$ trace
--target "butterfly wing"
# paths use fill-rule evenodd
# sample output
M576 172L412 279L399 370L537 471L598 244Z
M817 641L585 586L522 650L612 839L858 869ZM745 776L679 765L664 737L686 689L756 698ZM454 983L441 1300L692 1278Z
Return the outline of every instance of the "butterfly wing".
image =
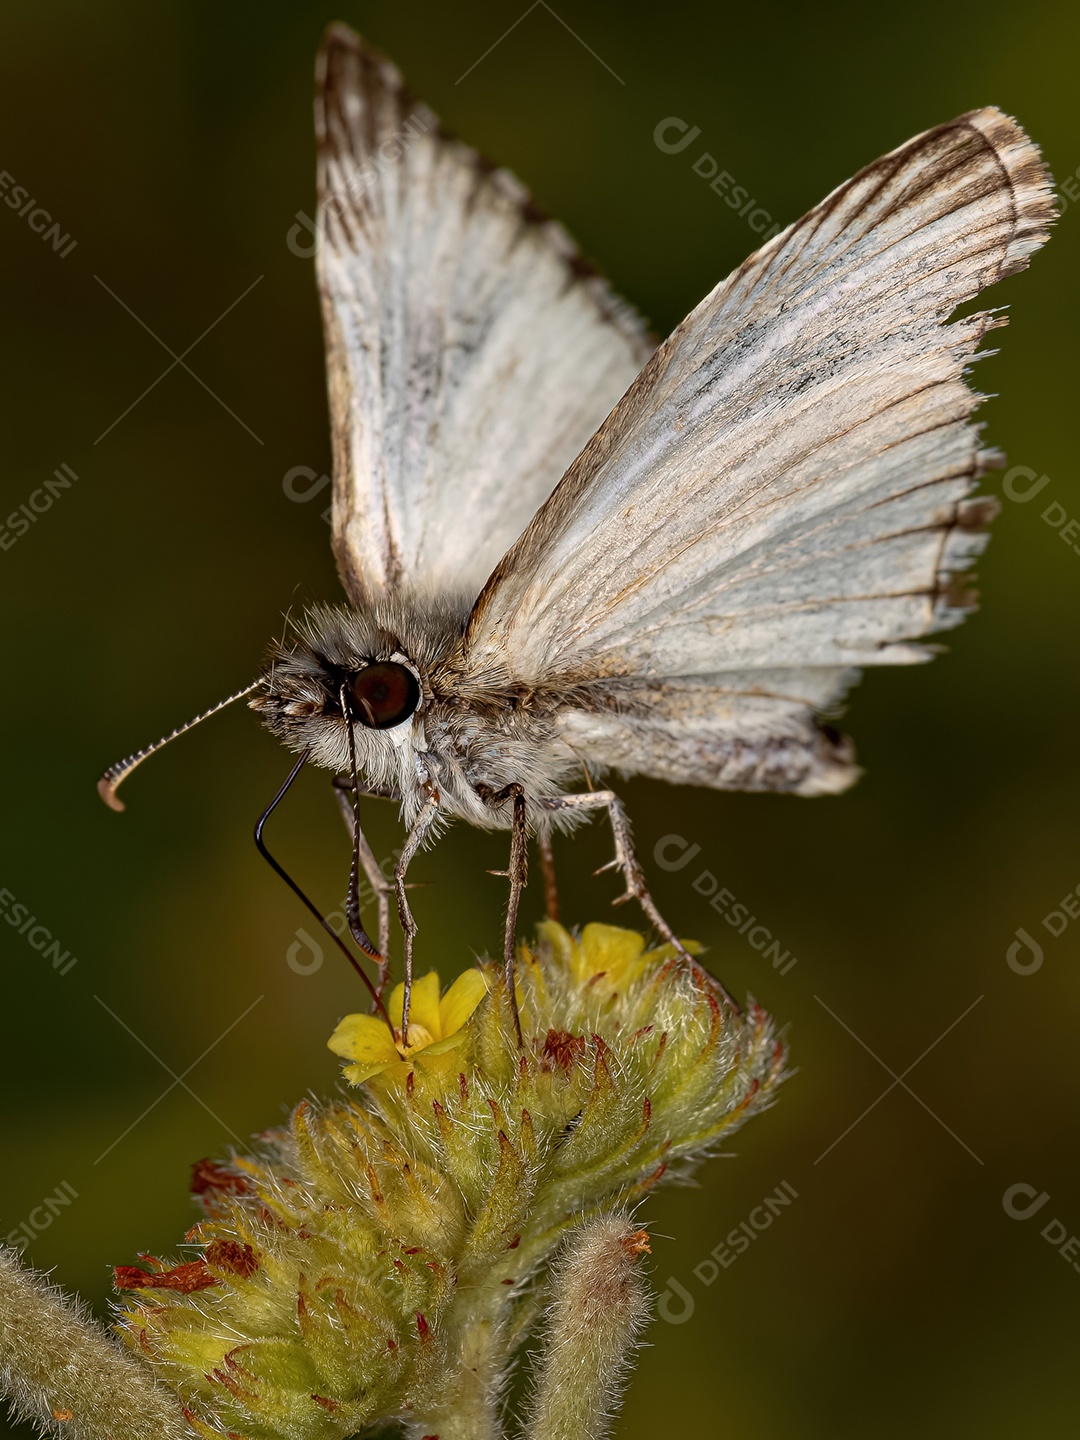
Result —
M516 180L444 134L435 116L408 93L396 69L348 28L335 24L327 34L318 62L316 115L319 156L318 272L324 315L334 453L333 546L343 582L352 599L418 586L472 597L653 351L636 316L586 264L561 228L544 220Z
M986 108L921 135L862 171L749 259L699 305L663 344L493 574L473 609L459 662L470 684L572 690L573 702L561 716L567 743L585 759L695 783L816 793L844 788L855 776L848 749L815 723L866 665L915 662L932 653L915 640L958 623L969 603L958 577L985 542L977 532L994 502L967 498L991 456L968 419L978 400L963 378L986 330L1004 321L983 313L944 323L957 306L1026 265L1054 215L1052 191L1037 151L1014 120Z

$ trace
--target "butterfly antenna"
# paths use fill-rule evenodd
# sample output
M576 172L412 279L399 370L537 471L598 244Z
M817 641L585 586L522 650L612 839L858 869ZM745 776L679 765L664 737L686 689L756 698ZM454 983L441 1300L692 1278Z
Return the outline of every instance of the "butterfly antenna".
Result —
M393 1038L394 1028L380 996L370 978L330 924L297 883L269 851L263 838L264 826L294 782L308 757L307 750L300 755L277 793L257 821L254 831L254 837L257 849L275 872L289 887L327 933L357 973L371 994L374 1008L385 1021ZM382 960L378 951L372 951L372 959Z
M138 765L172 741L241 698L250 694L264 683L259 679L171 732L153 744L133 754L109 768L98 782L98 791L105 803L112 809L119 812L124 810L125 806L116 793L120 785Z

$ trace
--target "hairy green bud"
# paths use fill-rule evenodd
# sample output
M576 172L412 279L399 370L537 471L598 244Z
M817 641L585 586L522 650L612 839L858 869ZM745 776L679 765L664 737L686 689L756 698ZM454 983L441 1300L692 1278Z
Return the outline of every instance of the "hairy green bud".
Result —
M436 975L417 983L408 1038L369 1016L346 1017L330 1042L358 1087L355 1103L298 1106L289 1128L268 1138L258 1156L196 1166L195 1184L206 1218L188 1235L200 1256L181 1264L119 1269L118 1284L133 1296L121 1319L124 1333L182 1398L192 1429L205 1436L339 1440L379 1421L399 1420L410 1435L479 1440L499 1435L498 1402L517 1347L546 1304L549 1349L530 1437L568 1435L564 1397L555 1405L550 1361L601 1293L623 1293L628 1301L594 1337L599 1388L581 1398L581 1435L596 1433L644 1310L626 1210L658 1183L706 1156L735 1126L770 1102L783 1072L783 1052L767 1016L755 1006L742 1016L723 1003L705 972L666 947L650 951L637 933L591 924L577 938L548 921L536 947L521 949L516 990L525 1044L519 1046L508 994L496 966L479 965L441 996ZM551 1264L564 1240L581 1263Z

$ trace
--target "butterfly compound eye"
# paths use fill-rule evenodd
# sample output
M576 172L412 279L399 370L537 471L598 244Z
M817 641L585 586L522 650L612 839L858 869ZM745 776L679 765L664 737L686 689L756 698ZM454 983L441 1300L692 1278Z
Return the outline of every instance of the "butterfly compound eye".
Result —
M420 687L415 675L408 667L395 662L382 662L365 667L351 682L350 693L354 717L370 728L381 729L392 728L404 722L418 707L421 697Z

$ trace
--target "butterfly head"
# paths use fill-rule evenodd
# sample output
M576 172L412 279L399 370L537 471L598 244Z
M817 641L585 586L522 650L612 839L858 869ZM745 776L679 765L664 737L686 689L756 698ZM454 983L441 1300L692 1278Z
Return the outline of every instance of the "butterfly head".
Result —
M371 784L407 789L416 772L415 753L425 748L424 717L432 698L429 676L461 631L460 616L423 616L415 606L397 614L385 608L321 607L307 612L272 652L261 690L250 702L269 729L296 753L307 752L314 764L348 775L353 765Z
M400 752L416 739L426 698L423 674L398 637L354 612L328 609L309 612L290 635L273 649L261 692L249 702L270 730L295 752L306 751L314 763L347 775L355 762L360 772L376 784L396 784L401 766Z

